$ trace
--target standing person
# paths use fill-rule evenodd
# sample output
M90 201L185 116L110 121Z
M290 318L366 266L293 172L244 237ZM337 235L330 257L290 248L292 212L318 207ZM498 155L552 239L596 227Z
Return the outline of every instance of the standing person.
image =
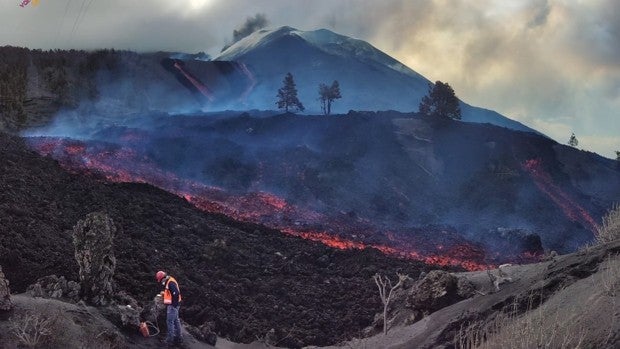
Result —
M156 280L164 286L163 297L163 301L167 308L167 335L165 341L167 345L183 344L183 339L181 333L181 326L179 318L179 310L182 299L178 282L174 278L163 271L158 271L156 274Z

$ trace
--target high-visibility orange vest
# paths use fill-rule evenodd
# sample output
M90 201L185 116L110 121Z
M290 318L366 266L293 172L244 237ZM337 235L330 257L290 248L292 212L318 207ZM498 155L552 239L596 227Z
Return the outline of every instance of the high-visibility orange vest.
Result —
M164 296L163 298L164 304L172 304L172 294L169 289L169 284L171 281L176 283L177 287L179 291L178 301L181 302L182 298L181 296L180 287L178 283L173 277L169 277L165 284Z

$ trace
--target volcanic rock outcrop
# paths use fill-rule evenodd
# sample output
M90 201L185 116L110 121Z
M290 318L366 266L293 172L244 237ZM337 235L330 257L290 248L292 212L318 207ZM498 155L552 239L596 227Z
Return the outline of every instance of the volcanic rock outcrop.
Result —
M64 276L49 275L38 279L37 282L28 287L27 292L33 297L56 298L65 298L75 302L79 300L80 285L74 281L67 281Z
M107 214L100 212L96 212L88 215L85 219L78 222L73 230L73 241L75 248L75 257L79 267L79 275L81 290L81 298L93 305L98 306L105 306L110 304L113 296L113 289L112 280L116 265L116 260L113 250L113 239L116 232L116 228L112 220Z
M2 268L0 265L0 311L6 311L11 310L12 306L12 304L10 298L10 293L9 282L5 277L4 273L2 272Z
M440 270L432 270L425 277L413 286L407 298L407 306L425 315L470 297L474 295L474 287L472 283L463 278L457 278L454 274Z

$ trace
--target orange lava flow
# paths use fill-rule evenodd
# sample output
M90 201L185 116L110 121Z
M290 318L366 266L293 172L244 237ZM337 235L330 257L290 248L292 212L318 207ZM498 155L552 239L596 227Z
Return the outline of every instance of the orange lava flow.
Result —
M360 249L373 248L392 256L414 260L434 265L450 267L460 267L467 270L483 270L495 266L484 262L486 252L481 248L462 241L445 246L430 240L412 240L406 236L389 233L382 234L367 221L359 219L357 227L348 221L334 220L323 214L292 205L282 198L267 192L252 192L238 195L229 193L222 189L178 177L172 173L162 170L144 156L140 157L135 151L120 146L87 144L80 141L52 138L31 138L30 145L41 154L53 156L66 170L74 173L96 175L112 182L134 182L150 184L177 195L202 211L221 214L243 221L264 225L290 235L321 243L327 246L338 249ZM357 240L357 236L345 232L360 231L362 236L384 236L382 242L365 242ZM324 226L328 227L325 231L315 230L311 227ZM338 234L331 233L327 231L343 232L352 238L344 237L342 233Z
M305 239L322 243L330 247L340 249L357 249L362 250L368 248L374 248L386 254L413 260L421 261L427 264L449 267L461 267L469 271L482 270L496 266L484 263L480 263L465 259L460 259L444 256L437 255L425 256L415 251L407 250L396 247L379 244L366 244L362 242L349 240L323 232L317 232L297 231L286 228L281 231L291 235L301 237Z
M203 84L196 79L190 74L184 70L182 66L177 62L174 62L174 67L178 69L190 82L195 87L199 90L201 94L202 94L210 100L208 101L213 101L213 95L211 91Z
M526 161L521 165L530 175L541 192L545 193L564 213L571 221L578 222L588 228L596 236L598 232L597 224L587 211L568 195L559 188L553 181L550 175L543 169L542 162L540 159L531 159Z

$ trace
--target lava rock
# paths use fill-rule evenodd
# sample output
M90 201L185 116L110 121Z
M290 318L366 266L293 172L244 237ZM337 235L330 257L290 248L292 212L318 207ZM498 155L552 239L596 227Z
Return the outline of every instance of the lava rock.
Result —
M103 310L103 314L112 322L121 328L132 330L138 329L141 321L141 315L144 309L141 307L136 299L126 292L121 290L115 294L112 300L112 304Z
M214 322L206 322L200 326L192 326L184 323L184 328L195 338L208 344L214 346L217 341L217 334L214 332L215 324Z
M117 304L104 307L102 310L103 315L118 327L131 330L138 330L140 323L140 318L141 308L135 308L130 305L115 305Z
M108 215L102 212L90 213L84 220L79 221L73 229L73 241L75 248L75 257L79 267L79 275L81 290L81 298L90 304L97 306L105 306L110 304L113 296L113 288L112 279L115 271L116 261L113 250L113 239L117 229L112 220Z
M49 275L38 279L36 283L28 286L27 291L32 297L57 298L55 299L64 298L76 302L79 300L80 285L74 281L67 281L64 276Z
M463 278L460 279L447 271L433 270L428 273L424 278L416 283L412 288L407 298L407 307L411 308L423 314L429 314L440 309L458 302L474 295L474 287L470 282Z
M4 273L2 272L2 268L0 265L0 311L10 311L13 307L10 297L10 293L9 282L5 277Z

